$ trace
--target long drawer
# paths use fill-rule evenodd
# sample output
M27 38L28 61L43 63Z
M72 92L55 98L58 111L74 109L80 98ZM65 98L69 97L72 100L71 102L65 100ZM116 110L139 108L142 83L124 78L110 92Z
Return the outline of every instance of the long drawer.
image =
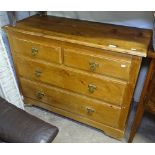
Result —
M121 109L118 107L107 104L103 102L79 95L65 90L50 86L39 83L33 82L29 80L23 79L25 78L20 78L21 85L23 92L24 96L27 97L34 99L61 109L80 115L92 120L102 123L104 123L110 126L117 127L119 123L118 124L119 121Z
M13 40L13 44L15 53L32 58L38 60L36 59L42 60L48 62L58 63L61 64L62 62L61 47L56 46L51 44L49 45L41 44L31 40L26 40L18 38L14 38Z
M25 77L25 78L38 81L57 86L63 88L82 94L95 98L109 102L114 104L121 105L123 101L123 97L125 92L125 89L127 84L126 82L102 76L98 76L95 74L91 74L77 70L73 69L63 66L51 64L47 64L34 61L33 60L22 57L15 56L14 58L16 63L17 68L19 75Z
M97 53L80 49L64 49L64 63L65 65L81 69L91 72L97 73L110 76L113 77L120 78L120 79L128 81L130 74L129 75L131 64L131 56L126 56L118 54L109 54L108 52L104 52L104 51L97 54Z

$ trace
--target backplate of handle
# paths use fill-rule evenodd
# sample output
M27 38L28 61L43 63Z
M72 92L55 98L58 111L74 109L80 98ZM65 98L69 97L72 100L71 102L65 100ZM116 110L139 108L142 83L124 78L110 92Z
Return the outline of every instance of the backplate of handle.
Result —
M31 54L34 56L37 55L38 51L38 49L33 47L31 50Z
M94 93L97 88L96 85L92 84L88 84L88 90L90 93Z
M86 107L86 111L88 115L92 115L95 111L94 109L90 107Z
M44 96L45 95L43 91L38 91L36 94L36 95L38 99L42 99Z
M34 73L36 77L40 77L42 73L43 72L39 69L36 69Z
M89 62L90 69L91 71L95 71L97 68L98 66L99 68L99 64L98 64L94 62Z

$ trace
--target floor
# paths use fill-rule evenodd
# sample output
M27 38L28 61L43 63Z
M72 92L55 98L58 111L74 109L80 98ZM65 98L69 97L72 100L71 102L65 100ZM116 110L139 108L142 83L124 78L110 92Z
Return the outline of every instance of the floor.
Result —
M129 134L130 129L132 120L135 113L135 109L133 108L131 113L129 117L128 126L124 137L121 142L117 140L105 135L103 132L94 128L83 124L72 120L53 113L43 109L37 107L31 106L33 107L25 107L26 111L33 115L37 116L45 121L50 123L58 127L59 129L59 133L53 142L58 143L118 143L123 142L121 143L127 142L127 138ZM154 116L148 115L150 114L145 113L140 127L133 141L133 142L138 143L142 143L149 142L147 143L155 142L155 133L154 131L155 127L155 123Z

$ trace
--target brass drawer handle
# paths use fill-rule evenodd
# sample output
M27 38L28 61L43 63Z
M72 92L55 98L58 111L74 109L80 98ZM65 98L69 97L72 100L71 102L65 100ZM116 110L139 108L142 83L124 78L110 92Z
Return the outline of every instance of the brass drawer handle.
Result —
M38 49L37 48L33 48L31 49L31 53L33 56L37 55L38 51Z
M98 64L94 62L89 62L90 69L91 71L95 71L98 66L99 68L99 64Z
M86 111L88 115L92 115L95 111L95 110L89 107L86 107Z
M36 77L40 77L42 73L42 71L37 69L36 69L34 73Z
M93 92L97 89L96 85L90 84L88 86L88 91L91 93L95 93Z
M39 99L42 99L45 95L43 91L39 91L36 93L36 97Z

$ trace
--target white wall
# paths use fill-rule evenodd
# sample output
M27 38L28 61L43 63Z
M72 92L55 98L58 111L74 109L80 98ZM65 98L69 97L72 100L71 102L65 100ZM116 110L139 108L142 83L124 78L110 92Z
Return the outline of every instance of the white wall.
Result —
M48 14L49 15L59 16L71 18L80 19L86 20L99 22L104 23L111 23L120 25L124 25L136 27L145 28L149 28L149 29L153 27L153 12L147 12L143 11L141 12L133 12L127 11L123 12L119 11L118 12L110 11L94 11L96 12L88 11L49 11Z
M142 28L151 29L153 28L153 12L148 12L144 11L138 12L132 12L128 11L124 12L119 12L107 11L109 12L103 11L93 12L89 11L85 12L75 11L52 11L48 12L48 15L58 16L72 18L86 20L99 22L104 23L110 23L120 25L124 25L129 26ZM143 85L147 71L148 66L148 62L145 60L143 60L143 61L137 84L134 95L134 99L137 103L139 100L139 99Z
M23 103L18 87L15 79L14 76L10 61L10 57L9 48L6 48L5 44L7 45L6 39L4 43L3 36L4 38L3 34L4 34L2 30L1 31L1 27L7 24L9 24L9 19L7 15L7 12L1 12L0 10L0 97L2 97L4 98L11 103L23 109Z
M7 12L5 11L0 11L0 27L5 26L3 25L9 24L9 19L7 15Z

